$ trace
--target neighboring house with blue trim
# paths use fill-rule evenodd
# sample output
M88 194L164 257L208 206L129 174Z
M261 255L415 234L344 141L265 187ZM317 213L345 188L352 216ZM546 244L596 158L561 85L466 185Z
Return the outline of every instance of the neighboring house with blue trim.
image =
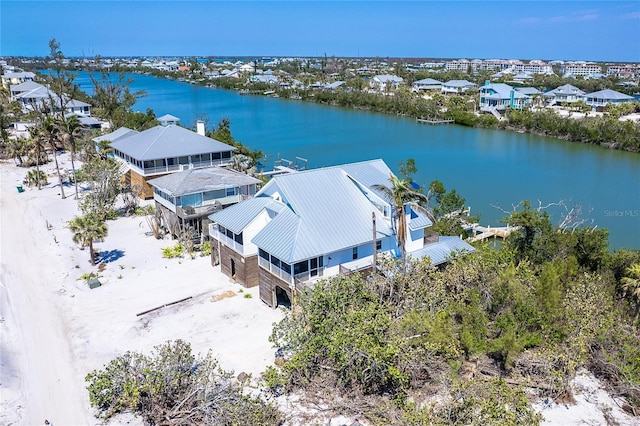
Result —
M512 86L502 83L491 83L487 82L484 86L480 87L480 103L479 103L481 110L489 108L494 108L497 110L503 110L508 107L514 109L520 109L531 106L531 97L519 91L515 90Z
M216 242L222 272L248 287L259 285L261 300L275 308L282 299L294 300L299 293L319 279L359 271L371 271L374 250L397 258L401 256L393 225L393 207L374 186L379 185L388 186L392 172L381 159L292 173L274 177L253 198L211 215L210 235ZM442 237L428 229L433 224L427 216L407 206L407 240L405 245L408 255L415 258L428 256L434 265L442 264L460 252L474 252L473 247L457 237Z

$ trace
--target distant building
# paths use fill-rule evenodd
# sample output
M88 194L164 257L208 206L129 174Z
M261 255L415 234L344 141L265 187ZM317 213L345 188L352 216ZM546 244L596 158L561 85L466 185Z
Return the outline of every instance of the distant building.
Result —
M597 110L605 110L607 106L613 104L617 104L636 101L633 97L610 89L605 89L603 90L587 94L584 97L586 104Z
M473 83L466 80L451 80L442 84L441 92L444 94L462 94L476 87L476 84Z
M26 82L34 80L35 76L34 72L14 71L8 71L0 76L0 78L2 85L5 89L12 85L17 85Z
M520 109L531 106L531 98L527 95L521 92L517 91L511 86L501 83L489 83L480 87L480 101L479 105L481 110L484 110L488 108L493 108L500 111L507 108Z
M581 62L570 62L564 64L561 68L561 72L564 74L571 74L574 76L582 76L582 77L595 74L602 74L602 66L598 64L593 63Z
M440 81L430 78L420 80L416 81L412 84L412 91L416 92L425 91L441 91L443 83Z
M564 103L572 103L584 100L585 92L578 88L574 86L569 84L565 84L549 91L544 93L545 98L547 99L548 105L560 105Z
M404 81L402 77L400 77L393 75L376 75L371 79L369 84L371 88L380 92L392 91L398 88L399 85Z

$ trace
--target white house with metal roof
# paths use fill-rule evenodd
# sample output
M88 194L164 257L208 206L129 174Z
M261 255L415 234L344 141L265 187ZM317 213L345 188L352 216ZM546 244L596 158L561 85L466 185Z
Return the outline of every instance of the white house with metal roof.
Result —
M211 215L210 235L218 244L222 271L247 286L259 285L261 299L274 308L282 296L293 300L298 293L318 279L351 272L371 270L374 251L397 257L401 256L393 225L393 207L374 186L388 185L392 172L381 159L304 171L274 177L251 199ZM430 256L433 264L445 263L456 251L473 251L472 247L457 237L441 237L427 230L432 224L428 217L406 206L408 240L405 246L410 257Z
M190 169L157 177L148 181L153 188L156 211L161 212L160 217L163 224L167 229L174 229L176 225L193 229L196 237L208 232L208 216L212 213L247 199L255 194L261 181L244 173L220 167L205 167L207 168Z
M585 92L578 88L574 86L569 84L565 84L549 91L544 93L545 98L550 106L555 105L566 103L572 103L584 100Z
M415 81L412 85L412 92L426 91L430 91L432 90L437 91L441 91L443 82L430 78L427 78Z
M110 141L114 156L128 166L128 170L125 174L125 181L133 187L138 185L141 197L150 199L153 195L153 191L146 180L162 175L197 168L228 164L236 148L211 138L204 136L204 126L199 127L200 133L175 125L163 126L159 125L152 128L139 132L124 128L119 129L114 132L92 139L97 143L105 140Z
M371 88L380 92L384 92L394 90L404 81L402 77L386 74L388 75L377 75L372 78L369 83Z
M603 108L609 105L636 101L633 97L616 91L611 89L602 90L584 95L585 103L593 108Z
M476 84L473 83L466 80L450 80L442 84L441 93L446 94L461 94L466 92L476 87Z
M1 82L3 87L7 88L11 85L17 85L24 82L31 81L35 78L35 74L33 72L17 71L8 71L3 74L0 77Z

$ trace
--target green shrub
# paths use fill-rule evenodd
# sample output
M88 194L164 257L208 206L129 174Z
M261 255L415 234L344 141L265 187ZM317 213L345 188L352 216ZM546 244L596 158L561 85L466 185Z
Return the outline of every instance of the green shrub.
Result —
M166 258L171 258L182 257L184 253L185 249L183 244L178 242L175 246L167 247L162 249L163 257Z
M46 174L41 170L30 170L27 174L22 182L30 187L35 186L41 185L40 186L48 184Z

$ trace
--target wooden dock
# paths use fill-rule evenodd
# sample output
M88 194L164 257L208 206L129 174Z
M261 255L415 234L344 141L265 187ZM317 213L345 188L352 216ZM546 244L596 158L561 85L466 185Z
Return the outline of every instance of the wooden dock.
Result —
M417 122L421 124L433 125L437 125L448 124L454 123L454 120L434 120L420 119L416 119Z
M475 234L466 241L470 242L482 241L486 239L493 238L506 238L514 231L518 229L518 227L509 226L503 227L490 227L492 226L485 227L478 224L472 224L469 229Z

